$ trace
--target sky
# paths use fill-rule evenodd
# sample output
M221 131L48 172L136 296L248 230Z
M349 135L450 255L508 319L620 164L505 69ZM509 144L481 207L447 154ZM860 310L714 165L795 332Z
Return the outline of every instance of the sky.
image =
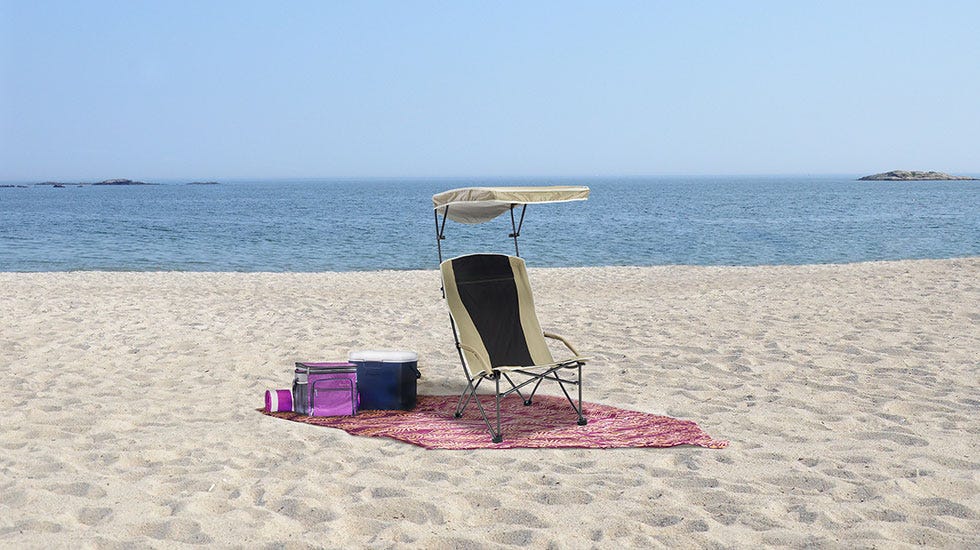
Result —
M863 174L898 169L980 173L980 1L643 2L293 1L87 1L0 0L0 181L269 178L599 176L734 174Z

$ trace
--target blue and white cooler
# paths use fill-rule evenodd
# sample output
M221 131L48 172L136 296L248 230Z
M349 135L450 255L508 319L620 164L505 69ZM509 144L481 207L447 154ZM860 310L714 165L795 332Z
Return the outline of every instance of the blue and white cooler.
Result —
M417 380L421 375L418 369L418 354L412 351L363 350L349 352L349 362L357 365L357 386L360 397L359 410L409 410L415 408L417 396Z

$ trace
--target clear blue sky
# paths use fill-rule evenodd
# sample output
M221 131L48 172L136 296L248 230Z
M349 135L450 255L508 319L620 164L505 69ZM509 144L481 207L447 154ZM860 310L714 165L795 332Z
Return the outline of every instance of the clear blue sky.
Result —
M863 1L829 2L413 2L87 1L0 0L0 180L93 179L128 177L136 179L290 177L862 173L905 168L980 173L980 2Z

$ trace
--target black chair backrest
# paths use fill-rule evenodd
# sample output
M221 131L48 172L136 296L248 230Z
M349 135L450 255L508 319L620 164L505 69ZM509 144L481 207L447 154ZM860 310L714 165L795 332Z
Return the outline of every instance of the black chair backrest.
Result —
M522 323L518 288L510 256L498 254L474 254L451 259L456 284L461 302L472 320L488 353L492 366L529 366L534 364Z

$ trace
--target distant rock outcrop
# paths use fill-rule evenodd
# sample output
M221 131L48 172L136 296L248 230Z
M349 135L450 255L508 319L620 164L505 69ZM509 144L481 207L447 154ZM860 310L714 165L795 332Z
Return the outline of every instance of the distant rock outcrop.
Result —
M931 171L911 171L897 170L888 172L871 175L859 178L860 181L921 181L944 180L977 180L977 178L962 176L955 176L939 172Z
M153 185L153 184L145 182L126 179L109 179L94 183L91 185Z
M70 183L55 181L47 181L33 184L37 186L43 186L64 187L68 185L72 185L80 187L85 186L124 186L147 185L159 185L161 184L128 179L117 178L119 179L109 179L98 182L91 183L85 182L78 182ZM219 185L218 181L196 181L187 183L187 185Z

